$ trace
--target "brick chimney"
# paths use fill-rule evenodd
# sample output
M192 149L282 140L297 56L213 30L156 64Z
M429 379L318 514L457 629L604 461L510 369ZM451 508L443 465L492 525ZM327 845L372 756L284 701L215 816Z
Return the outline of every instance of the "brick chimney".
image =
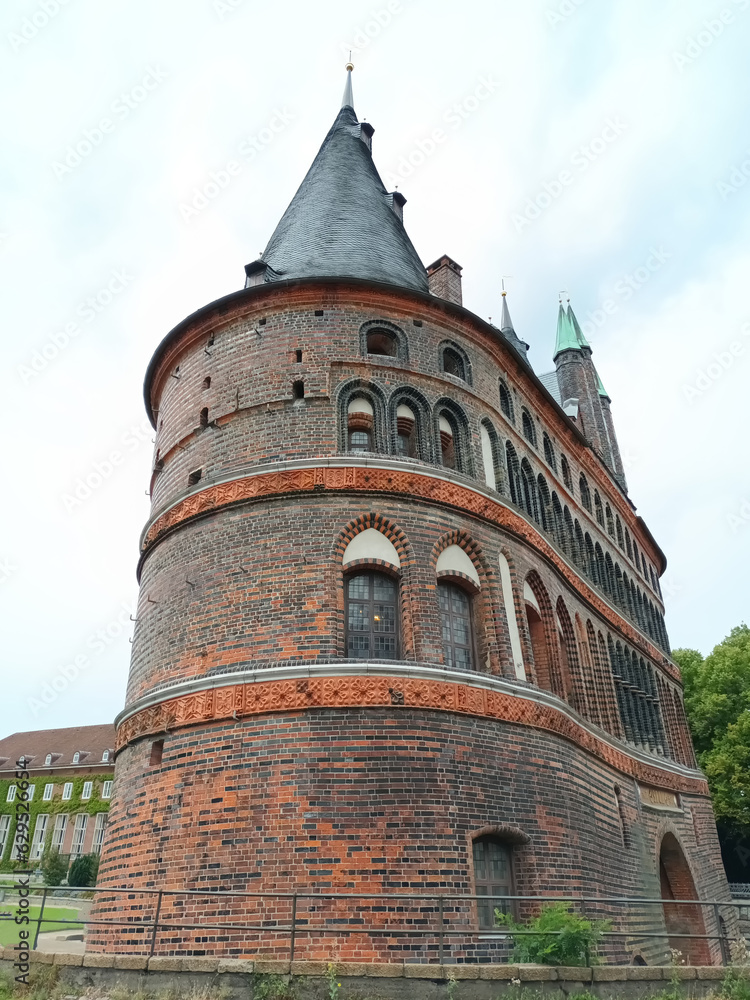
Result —
M427 267L430 294L444 299L462 306L462 281L461 276L462 268L446 254Z

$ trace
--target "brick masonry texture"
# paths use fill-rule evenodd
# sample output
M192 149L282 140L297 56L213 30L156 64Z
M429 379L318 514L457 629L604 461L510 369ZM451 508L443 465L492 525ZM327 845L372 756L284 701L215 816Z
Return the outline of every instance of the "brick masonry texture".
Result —
M651 566L663 571L663 556L611 473L495 330L454 303L365 282L309 280L252 288L191 316L160 348L147 376L147 398L157 425L152 515L142 538L139 602L125 712L118 721L116 781L98 884L133 892L98 898L94 916L127 921L126 930L92 929L90 950L148 951L156 898L138 890L372 893L374 900L297 900L297 922L336 930L336 934L299 933L296 956L304 960L434 961L437 939L352 933L365 923L409 930L436 921L436 902L387 902L383 893L473 894L472 839L493 833L510 845L516 892L660 897L662 892L728 899L705 782L689 745L678 669L668 656L666 637L609 599L506 494L505 441L552 485L586 533L634 579L659 616L664 611L657 584L566 486L521 431L522 407L532 415L539 444L545 430L559 459L565 453L576 485L581 472L623 523ZM288 958L291 900L168 895L162 899L161 920L202 926L159 930L156 955ZM399 677L370 662L364 677L347 665L343 553L354 536L374 527L396 547L400 568L376 558L357 562L387 572L398 582ZM479 581L471 600L475 672L452 680L445 659L437 592L439 555L452 545L464 550ZM672 903L634 907L609 956L627 963L635 953L659 962L667 948L647 932L709 929ZM467 900L446 901L452 959L462 965L507 957L507 941L478 936L476 908ZM347 456L348 403L361 394L372 406L373 454ZM363 355L363 326L380 323L398 331L399 357ZM396 409L401 402L414 410L419 457L404 459L396 453ZM441 409L455 420L459 473L439 465ZM489 420L499 443L493 483L486 484L481 423ZM440 371L440 351L447 342L466 360L469 382ZM516 619L526 680L518 678L507 607ZM500 410L498 380L501 376L513 394L515 425ZM640 789L659 788L667 807L651 808ZM278 670L308 665L309 679L278 678ZM501 556L508 563L512 594L502 593ZM539 615L531 629L526 606L529 587ZM211 924L250 924L255 930L218 930ZM700 961L717 960L713 945L700 951Z

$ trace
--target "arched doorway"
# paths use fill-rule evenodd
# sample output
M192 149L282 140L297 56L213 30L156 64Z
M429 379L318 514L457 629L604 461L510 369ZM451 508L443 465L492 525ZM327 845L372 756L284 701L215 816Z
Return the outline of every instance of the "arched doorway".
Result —
M706 931L701 907L693 904L679 904L678 900L698 899L696 887L681 846L673 834L667 833L662 840L659 859L660 878L665 926L669 936L669 947L682 953L685 963L689 965L713 965L708 943L705 939L676 936L688 934L705 935Z

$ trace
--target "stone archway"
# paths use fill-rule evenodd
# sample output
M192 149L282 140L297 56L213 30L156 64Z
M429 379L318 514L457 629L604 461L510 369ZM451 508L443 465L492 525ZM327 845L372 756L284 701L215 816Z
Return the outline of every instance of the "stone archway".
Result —
M681 952L685 963L689 965L713 965L708 941L699 937L694 938L678 936L687 934L706 935L705 924L701 907L691 904L679 904L679 900L698 899L694 880L683 851L676 837L668 831L662 840L659 857L659 869L665 926L669 936L669 947Z

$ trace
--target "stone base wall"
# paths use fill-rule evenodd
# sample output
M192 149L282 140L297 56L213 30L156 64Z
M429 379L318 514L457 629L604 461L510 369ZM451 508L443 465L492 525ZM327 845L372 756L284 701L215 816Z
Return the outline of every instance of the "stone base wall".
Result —
M668 988L674 973L683 981L685 997L702 998L717 990L728 970L718 967L605 966L592 968L562 968L530 965L488 964L467 966L391 963L387 964L303 962L224 960L208 958L179 958L102 954L45 954L32 952L32 970L42 965L57 967L60 980L74 987L124 988L147 991L218 988L228 1000L248 1000L261 992L257 987L272 982L275 986L293 979L298 1000L328 1000L332 973L340 986L340 1000L401 1000L407 994L411 1000L495 1000L518 997L519 986L555 1000L567 1000L568 995L586 991L603 1000L614 997L629 1000L644 1000ZM12 949L0 950L0 972L12 977L14 956ZM749 966L733 970L750 980Z

